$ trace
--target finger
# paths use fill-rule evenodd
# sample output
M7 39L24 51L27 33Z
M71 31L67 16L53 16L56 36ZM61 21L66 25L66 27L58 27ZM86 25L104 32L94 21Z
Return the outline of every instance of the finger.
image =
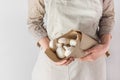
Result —
M87 60L91 59L91 56L87 56L79 59L83 60Z
M72 61L73 60L69 60L63 65L67 65L71 63Z
M62 61L55 63L58 65L62 65L68 61L66 60L62 60Z
M89 49L84 51L85 56L81 58L84 58L88 56L92 55L92 53L94 53L93 49Z
M83 51L87 54L91 53L92 50L90 49Z
M67 65L69 64L73 61L75 60L72 58L71 58L64 64Z
M92 56L90 53L89 55L88 55L84 57L80 58L80 60L85 61L93 61Z
M89 54L94 52L94 48L90 48L86 50L84 50L85 55L86 54Z
M67 61L71 58L73 60L75 59L73 57L69 57L69 58L56 63L56 65L63 65L67 62L69 62Z
M74 57L70 57L66 60L74 60Z
M70 57L70 60L74 61L74 57Z

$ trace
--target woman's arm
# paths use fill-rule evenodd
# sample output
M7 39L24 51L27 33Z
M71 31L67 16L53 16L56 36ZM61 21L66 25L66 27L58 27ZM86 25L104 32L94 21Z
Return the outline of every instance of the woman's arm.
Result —
M98 34L101 39L101 35L106 34L111 34L111 32L114 26L115 18L114 20L115 15L114 8L114 0L103 0L103 13L99 23L99 33Z
M92 61L98 59L100 57L105 55L105 54L108 50L110 45L111 37L111 32L113 28L114 24L114 0L103 0L103 13L101 19L99 23L99 35L98 33L101 43L85 51L86 55L87 53L88 55L82 58L80 58L81 60L86 61Z
M43 22L43 18L45 13L45 9L44 0L29 0L28 9L28 21L27 22L29 26L28 28L31 34L32 32L33 36L37 39L36 43L37 41L37 46L40 47L41 46L44 50L45 51L49 46L49 40L46 29L45 28L43 25L44 23ZM75 59L71 57L68 59L64 60L60 62L55 63L58 65L67 65L73 61Z
M45 37L39 40L39 44L41 45L44 50L45 51L49 46L49 41L50 41L48 37Z
M103 34L100 39L101 41L100 45L101 44L108 46L110 45L111 38L112 38L111 34Z
M40 47L41 46L45 48L46 46L47 48L48 42L47 35L47 31L46 30L44 25L43 27L44 21L43 23L43 18L45 13L45 9L44 0L28 0L28 17L27 21L28 27L29 32L35 37L37 46Z
M105 56L105 54L108 50L110 45L111 38L111 34L103 34L100 39L101 39L101 43L100 43L89 49L85 51L86 55L87 53L88 55L82 58L80 58L80 60L87 61L93 61L97 59L102 56Z

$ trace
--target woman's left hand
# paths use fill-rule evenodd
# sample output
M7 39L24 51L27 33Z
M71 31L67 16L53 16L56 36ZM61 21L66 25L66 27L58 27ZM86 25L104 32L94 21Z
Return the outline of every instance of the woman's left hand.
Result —
M97 59L102 56L104 56L107 51L108 51L109 47L109 45L107 44L98 44L93 47L87 50L85 50L85 54L89 54L87 56L80 58L80 60L85 61L93 61Z

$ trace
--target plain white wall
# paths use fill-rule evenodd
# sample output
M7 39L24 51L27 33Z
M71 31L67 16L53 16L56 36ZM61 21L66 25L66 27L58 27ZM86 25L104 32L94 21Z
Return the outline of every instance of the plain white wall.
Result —
M110 49L111 53L111 56L108 58L107 63L108 78L108 80L120 80L120 0L114 0L115 6L115 14L116 12L115 16L116 14L115 19L115 24L114 28L113 33L112 32L113 37Z
M35 45L35 41L33 37L29 33L27 29L26 20L27 22L27 0L0 0L0 80L31 80L31 72L33 68L39 52L39 48ZM120 12L120 0L115 0L116 21L116 23L113 32L113 37L110 49L111 53L111 57L108 58L107 62L108 80L120 80L120 52L120 35Z
M0 0L0 80L31 80L31 71L33 67L35 61L38 53L38 50L34 44L34 40L28 32L26 23L27 15L27 0Z

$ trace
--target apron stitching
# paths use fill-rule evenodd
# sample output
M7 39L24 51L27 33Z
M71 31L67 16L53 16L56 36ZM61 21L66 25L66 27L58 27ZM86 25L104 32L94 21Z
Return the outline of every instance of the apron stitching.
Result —
M70 80L69 68L69 64L67 67L68 76L68 80Z

